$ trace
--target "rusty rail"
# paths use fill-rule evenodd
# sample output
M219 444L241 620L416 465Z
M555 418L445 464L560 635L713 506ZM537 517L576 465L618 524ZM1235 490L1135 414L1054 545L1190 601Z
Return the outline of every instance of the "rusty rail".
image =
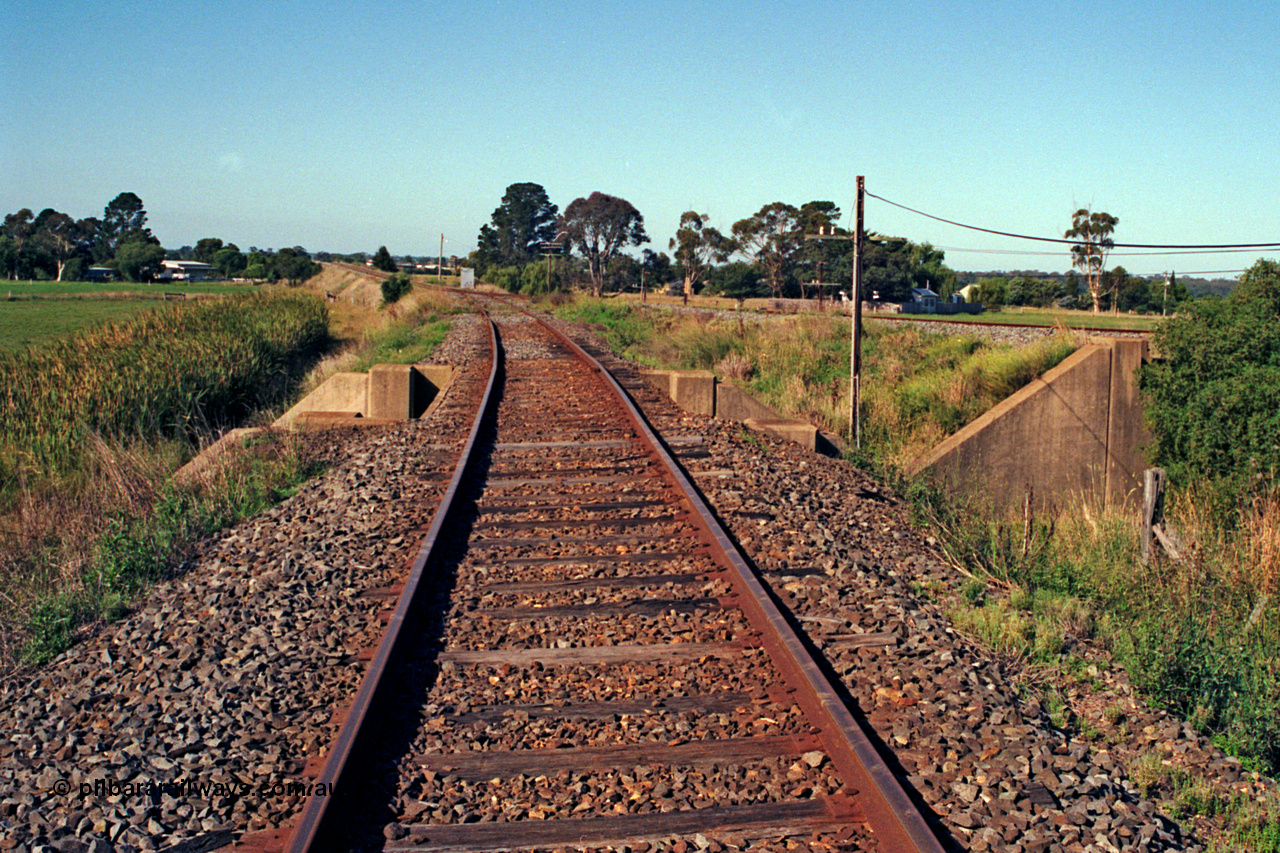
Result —
M819 737L845 778L857 786L865 819L886 851L943 851L940 843L840 696L718 520L653 430L632 399L607 369L573 340L540 317L530 314L596 371L615 394L635 428L662 463L667 474L693 509L703 536L717 561L732 568L739 604L791 686L797 687L796 701L818 725Z
M494 323L489 319L489 327L492 363L487 385L469 435L451 480L406 580L395 610L332 747L323 769L316 781L323 790L339 790L352 758L366 734L363 725L377 701L383 686L383 676L395 656L402 638L402 631L416 605L423 578L441 542L441 533L451 514L454 502L467 472L478 437L494 403L494 391L502 368L501 347ZM285 848L298 853L319 848L330 831L332 797L310 796Z
M715 562L724 567L732 589L732 604L739 608L781 675L793 702L803 710L812 727L810 734L830 758L849 790L841 796L746 810L760 819L786 819L858 822L869 826L883 850L926 852L942 851L940 843L791 624L640 410L611 373L574 341L540 317L529 314L595 374L615 399L644 447L644 453L657 462L661 477L688 508L690 520ZM483 423L495 410L494 391L501 369L501 348L494 324L490 320L490 336L494 354L488 384L467 444L413 567L386 632L317 781L336 789L367 737L361 729L381 691L381 678L396 654L396 648L415 603L421 579L431 562L454 499L468 472L469 460ZM286 849L293 851L327 850L336 834L332 797L311 797L291 835ZM692 833L716 825L718 809L684 815ZM435 835L442 842L457 833L459 848L478 842L473 825L456 833L444 827ZM538 828L506 824L495 829L507 844Z

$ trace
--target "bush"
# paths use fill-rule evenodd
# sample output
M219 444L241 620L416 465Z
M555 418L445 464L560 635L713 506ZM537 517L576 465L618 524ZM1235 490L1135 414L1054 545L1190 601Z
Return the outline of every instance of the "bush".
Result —
M384 305L392 304L398 301L411 290L412 284L409 276L403 273L395 273L382 281L381 290Z
M1166 467L1175 481L1206 480L1216 485L1225 496L1237 501L1275 486L1280 466L1280 368L1280 265L1262 260L1244 275L1230 299L1194 301L1155 331L1155 343L1163 359L1144 367L1139 381L1146 399L1148 422L1155 440L1154 455L1157 463Z
M483 280L490 284L512 293L519 292L521 285L521 266L509 266L501 267L495 266L487 268L483 273Z

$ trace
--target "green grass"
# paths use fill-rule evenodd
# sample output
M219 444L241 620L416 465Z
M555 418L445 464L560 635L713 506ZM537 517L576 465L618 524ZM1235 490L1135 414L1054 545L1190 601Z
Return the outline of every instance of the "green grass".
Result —
M96 539L87 545L87 555L76 578L47 577L42 585L17 590L6 578L7 600L23 593L28 601L17 660L27 664L43 664L71 646L78 626L97 620L114 621L127 614L132 603L152 584L172 574L193 545L200 538L260 512L293 494L300 484L324 471L324 464L301 453L288 437L272 436L257 441L252 452L235 457L204 482L182 487L164 482L150 501L131 508L118 508L99 519ZM106 453L124 460L130 453L107 447Z
M1103 314L1095 315L1087 311L1035 309L1006 308L1002 310L988 311L975 315L966 314L946 315L897 315L890 322L900 323L939 321L962 323L1001 325L1029 325L1051 327L1062 325L1069 329L1094 330L1124 329L1129 330L1153 330L1164 319L1155 315ZM886 319L871 315L870 320Z
M0 283L0 299L24 299L36 297L76 297L88 295L115 294L139 294L163 299L163 293L180 293L215 294L242 293L256 289L260 286L225 282L160 282L154 283L106 282L6 281Z
M0 353L0 489L9 489L29 478L73 470L85 456L86 442L93 433L120 439L186 435L237 421L258 408L279 402L297 382L299 372L329 346L327 310L323 302L308 294L295 292L265 293L249 291L241 297L176 304L168 308L140 313L124 322L105 324L28 349Z
M121 282L96 283L80 282L23 281L19 282L0 282L0 351L21 349L65 336L103 322L120 322L146 310L163 306L165 293L217 294L242 294L262 289L249 285L239 285L222 282L144 284Z
M575 298L556 307L552 312L559 318L597 326L613 350L622 354L646 360L637 350L652 337L654 330L651 320L641 311L623 302Z
M363 350L351 369L356 372L366 372L373 366L379 364L412 364L423 360L431 354L447 335L451 324L450 319L441 319L432 314L425 319L412 318L393 322L369 339L367 348Z
M151 300L96 299L78 299L73 301L54 300L28 301L0 301L0 351L13 350L36 345L77 332L99 323L124 321L144 311L156 308L161 303Z

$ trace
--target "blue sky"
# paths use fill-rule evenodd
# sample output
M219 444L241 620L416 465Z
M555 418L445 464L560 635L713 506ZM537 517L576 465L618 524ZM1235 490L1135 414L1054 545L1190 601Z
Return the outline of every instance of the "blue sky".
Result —
M723 230L772 201L832 200L852 223L855 175L864 174L869 192L945 218L1005 231L1059 238L1079 206L1119 215L1117 241L1161 244L1280 243L1279 147L1274 112L1280 68L1275 2L952 2L770 3L402 2L23 2L0 0L0 91L7 114L0 124L0 212L53 207L79 217L95 215L121 190L143 198L154 233L170 248L213 235L248 246L426 254L469 252L509 183L539 182L560 208L596 190L627 198L643 213L653 249L665 251L682 211L695 208ZM1069 268L1067 251L949 227L868 199L867 228L945 247L956 269ZM1234 270L1279 253L1134 256L1117 249L1112 261L1138 273ZM971 253L975 250L1051 252L1048 256Z

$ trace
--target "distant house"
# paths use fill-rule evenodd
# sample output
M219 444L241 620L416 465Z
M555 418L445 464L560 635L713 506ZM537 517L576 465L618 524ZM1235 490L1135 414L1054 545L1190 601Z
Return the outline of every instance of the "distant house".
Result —
M84 280L91 282L99 282L113 280L116 276L116 271L108 267L94 266L85 270L84 275Z
M912 288L912 301L915 305L917 310L912 313L936 313L937 311L939 297L937 293L928 288Z
M213 266L207 263L195 261L173 260L164 260L162 270L156 279L162 281L198 281L207 280L213 277Z
M978 288L976 284L970 284L961 288L954 293L952 297L952 301L958 303L976 303L979 301L978 296Z

